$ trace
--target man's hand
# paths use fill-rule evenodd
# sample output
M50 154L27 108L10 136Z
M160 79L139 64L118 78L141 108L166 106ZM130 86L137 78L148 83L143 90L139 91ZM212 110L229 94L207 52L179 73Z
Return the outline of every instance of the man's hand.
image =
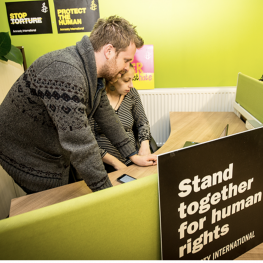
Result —
M142 156L136 155L132 155L134 156L129 157L131 161L139 166L149 166L156 165L157 163L157 155L151 154L149 155Z

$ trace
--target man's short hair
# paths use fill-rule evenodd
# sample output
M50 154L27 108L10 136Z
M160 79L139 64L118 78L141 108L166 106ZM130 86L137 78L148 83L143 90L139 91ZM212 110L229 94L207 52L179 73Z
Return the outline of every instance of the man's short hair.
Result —
M103 46L108 44L112 44L116 51L117 55L122 51L126 49L131 43L135 44L136 48L140 48L144 45L144 41L138 34L136 30L136 26L133 25L123 18L116 16L111 16L105 20L101 18L97 20L89 37L95 52L100 51Z

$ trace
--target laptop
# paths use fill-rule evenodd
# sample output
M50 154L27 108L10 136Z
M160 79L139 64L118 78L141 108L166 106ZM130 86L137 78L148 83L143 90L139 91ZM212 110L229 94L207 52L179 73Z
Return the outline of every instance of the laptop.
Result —
M220 135L219 138L224 137L228 135L228 129L229 125L228 123ZM186 147L191 146L196 144L200 144L198 142L186 141L183 147Z

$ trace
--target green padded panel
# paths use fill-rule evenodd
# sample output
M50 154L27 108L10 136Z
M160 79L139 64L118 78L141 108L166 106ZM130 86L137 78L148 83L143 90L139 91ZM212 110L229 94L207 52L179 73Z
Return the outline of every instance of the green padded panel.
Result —
M241 73L238 74L238 79L236 97L236 102L238 103L246 110L257 119L262 123L263 123L263 101L262 103L263 97L263 82L250 77L245 75Z
M160 245L158 197L158 184L157 173L138 180L73 199L57 204L26 213L6 219L0 221L0 259L5 260L97 260L156 260L161 258Z

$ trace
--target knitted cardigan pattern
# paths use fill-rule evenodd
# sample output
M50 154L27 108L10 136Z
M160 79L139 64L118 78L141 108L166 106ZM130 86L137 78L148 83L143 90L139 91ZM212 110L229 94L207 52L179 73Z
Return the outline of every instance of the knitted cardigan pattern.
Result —
M135 149L125 132L119 120L110 106L102 79L97 80L97 72L94 51L88 37L84 36L81 41L74 46L48 53L35 61L13 85L0 107L0 164L15 181L26 188L33 191L40 191L67 184L70 164L74 166L78 176L83 178L89 187L94 191L110 187L111 183L105 170L101 158L99 148L89 125L89 120L92 116L100 125L106 135L119 150L124 157L129 156Z

